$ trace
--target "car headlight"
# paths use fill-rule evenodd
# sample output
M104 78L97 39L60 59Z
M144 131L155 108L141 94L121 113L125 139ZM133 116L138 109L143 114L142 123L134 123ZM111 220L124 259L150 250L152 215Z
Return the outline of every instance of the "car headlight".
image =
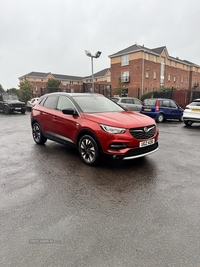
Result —
M126 129L124 128L113 127L111 126L100 124L100 126L102 129L103 130L108 133L113 134L121 134L125 133Z

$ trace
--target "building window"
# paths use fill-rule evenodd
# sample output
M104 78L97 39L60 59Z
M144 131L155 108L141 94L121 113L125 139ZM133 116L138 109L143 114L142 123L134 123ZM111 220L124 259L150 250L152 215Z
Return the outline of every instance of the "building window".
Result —
M43 79L41 79L41 82L43 82Z
M174 83L176 80L176 76L174 76Z
M181 78L181 82L183 83L184 82L184 78L182 76Z
M171 79L171 75L169 73L168 75L168 81L172 80Z
M149 55L150 54L146 53L146 60L149 60Z
M174 61L174 66L177 67L177 63L175 62Z
M121 72L121 82L129 82L129 71L125 71L127 72Z
M73 81L70 81L70 85L73 85Z
M188 78L186 78L186 85L188 82Z
M149 70L146 70L146 78L149 78Z
M66 86L66 81L63 81L61 82L63 86Z
M156 79L156 71L154 71L154 79Z
M124 55L122 56L121 57L121 66L129 65L129 55Z
M107 82L111 82L111 76L107 76Z
M157 62L157 56L154 56L154 62Z

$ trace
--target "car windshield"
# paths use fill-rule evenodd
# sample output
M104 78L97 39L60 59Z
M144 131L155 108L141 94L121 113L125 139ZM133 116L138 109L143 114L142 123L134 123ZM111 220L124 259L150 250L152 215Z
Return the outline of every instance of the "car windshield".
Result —
M4 94L2 95L3 99L4 100L18 100L18 96L13 94Z
M83 112L88 113L95 113L106 112L110 112L123 111L124 109L119 106L114 102L107 98L103 96L96 96L98 95L90 96L86 96L81 95L83 96L74 96L74 98L78 105L79 105Z
M155 106L156 102L156 99L145 99L144 101L144 105Z

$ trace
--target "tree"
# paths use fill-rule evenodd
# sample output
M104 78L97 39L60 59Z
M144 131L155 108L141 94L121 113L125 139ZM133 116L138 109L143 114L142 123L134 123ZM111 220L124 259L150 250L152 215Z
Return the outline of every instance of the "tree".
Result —
M13 94L18 95L19 98L19 90L16 88L9 88L11 89L7 89L6 92L10 94Z
M33 86L29 81L25 79L24 81L20 83L19 88L18 95L19 93L19 99L24 102L27 103L27 101L31 99L32 98L32 94Z
M46 85L49 90L49 92L54 92L58 91L61 81L54 79L49 79Z
M123 85L123 83L121 81L120 79L116 89L115 90L116 95L117 95L121 96L123 88L124 88Z
M0 85L0 92L5 92L1 84Z

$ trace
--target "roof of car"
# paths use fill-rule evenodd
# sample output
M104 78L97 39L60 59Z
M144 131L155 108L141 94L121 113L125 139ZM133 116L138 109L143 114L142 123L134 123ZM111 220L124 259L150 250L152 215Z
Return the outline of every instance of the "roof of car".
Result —
M75 93L61 92L51 92L53 93L48 93L42 96L58 95L62 95L75 96L104 96L104 95L96 93Z

